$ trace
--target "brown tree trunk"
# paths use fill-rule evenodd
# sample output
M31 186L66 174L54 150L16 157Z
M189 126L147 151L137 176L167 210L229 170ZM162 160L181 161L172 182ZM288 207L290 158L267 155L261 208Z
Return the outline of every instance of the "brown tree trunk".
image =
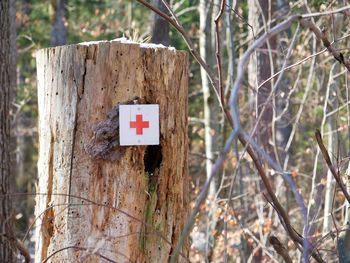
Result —
M10 13L11 0L5 0L0 2L0 232L0 262L15 262L14 254L12 242L9 241L12 237L11 227L11 205L9 197L7 195L10 191L10 177L14 175L11 173L11 163L10 152L11 148L10 141L10 103L12 79L12 74L11 70L13 70L11 54L11 22Z
M255 89L257 89L256 110L256 115L257 119L262 113L262 116L257 129L257 141L270 153L274 152L270 143L271 137L271 125L273 113L272 112L272 102L267 100L271 91L271 82L268 82L258 89L259 84L271 76L271 68L268 47L265 43L252 57L252 59L249 65L249 84ZM248 0L249 10L249 22L253 29L256 36L260 28L264 28L265 22L268 21L269 13L268 1L256 0Z
M162 44L169 47L170 41L169 33L170 29L169 23L162 18L158 15L155 14L153 23L152 32L151 42L153 43ZM166 14L170 14L166 6L164 5L162 0L154 0L154 6L155 6L160 10Z
M67 44L67 13L68 15L67 6L67 0L51 0L51 5L54 13L53 14L53 19L51 35L51 43L50 43L52 47L63 45Z
M36 263L49 257L54 262L102 262L101 256L119 262L167 262L174 245L178 240L188 209L187 134L187 120L188 58L185 53L163 48L113 42L87 43L40 50L37 55L39 114L39 174L38 193L48 193L37 197L36 216L40 216L36 238ZM143 103L160 104L160 146L134 146L128 147L116 145L108 151L92 154L91 148L98 146L96 130L97 124L105 123L108 113L113 113L117 104L132 100L137 95ZM186 256L189 248L184 247L182 253ZM185 258L181 257L179 261L183 262Z
M272 68L269 50L272 47L266 43L254 53L248 66L249 68L248 78L250 86L256 91L255 112L256 120L259 120L256 131L256 138L258 143L265 149L267 153L273 156L273 147L271 143L272 135L272 128L271 126L273 115L272 99L268 100L272 89L271 81L267 82L263 86L259 88L260 83L269 78L271 75ZM268 24L270 16L269 11L273 12L272 5L270 9L269 4L273 5L273 1L255 0L249 0L248 3L249 8L248 21L253 28L255 37L258 37L268 30ZM261 202L262 195L255 195L255 202L257 206L257 211L263 211L264 207L264 202ZM252 262L261 262L263 257L263 250L260 249L254 254ZM265 245L267 241L267 236L260 228L258 233L260 242ZM264 190L262 180L256 184L257 190L257 194ZM257 216L263 219L263 213L261 213ZM264 162L265 170L268 171L267 166ZM251 247L253 252L255 248ZM269 42L271 45L271 38Z

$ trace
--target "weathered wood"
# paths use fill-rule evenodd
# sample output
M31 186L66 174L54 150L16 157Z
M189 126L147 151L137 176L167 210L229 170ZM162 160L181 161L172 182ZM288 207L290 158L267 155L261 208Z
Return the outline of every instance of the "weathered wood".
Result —
M179 236L186 217L188 206L187 137L187 116L188 58L186 53L150 45L142 45L112 41L86 43L40 50L37 55L38 94L39 102L39 139L40 143L38 168L39 176L36 215L39 219L37 225L36 262L40 262L53 255L50 260L54 262L102 262L101 255L117 262L166 262ZM160 104L160 146L114 147L106 155L91 154L91 145L96 137L96 127L106 122L108 113L120 103L129 101L136 96L144 103ZM187 246L182 253L187 256L188 250ZM116 159L112 152L118 153ZM183 257L179 261L185 261Z

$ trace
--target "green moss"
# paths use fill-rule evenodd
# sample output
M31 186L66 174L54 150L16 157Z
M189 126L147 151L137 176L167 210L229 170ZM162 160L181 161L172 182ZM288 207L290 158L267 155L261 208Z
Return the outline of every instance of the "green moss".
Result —
M162 226L161 222L157 222L155 225L155 230L160 231L162 230Z
M140 234L139 241L139 245L141 249L141 250L145 250L145 235L146 237L145 232L145 226L141 227L143 228Z
M144 175L145 185L146 190L148 198L147 198L145 211L144 218L145 222L149 225L153 225L153 217L156 207L158 197L157 195L157 191L158 187L157 182L155 175L150 175L147 171ZM140 243L140 247L143 251L145 249L145 245L147 233L147 227L148 226L144 225L140 234L140 238L139 243ZM156 230L160 229L160 224L156 224L155 227ZM158 174L158 171L155 172Z

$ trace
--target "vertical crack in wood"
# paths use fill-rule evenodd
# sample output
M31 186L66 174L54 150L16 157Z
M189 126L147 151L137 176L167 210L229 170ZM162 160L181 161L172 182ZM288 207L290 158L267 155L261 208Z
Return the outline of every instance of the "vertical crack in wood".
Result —
M53 208L48 208L51 206L53 182L53 177L54 155L54 137L51 130L50 137L51 135L50 141L48 169L47 195L46 206L46 210L43 216L43 221L42 219L43 224L42 228L43 240L43 247L46 248L42 250L42 253L41 258L44 259L47 257L49 245L50 245L51 239L54 233L53 223L54 215Z
M73 167L74 157L75 145L75 141L77 129L77 127L79 103L82 98L83 93L84 95L85 82L85 78L87 70L86 71L87 64L86 66L87 60L87 52L88 48L86 46L86 51L84 59L84 71L82 77L82 84L81 82L82 89L81 98L79 95L79 88L77 85L75 77L74 80L75 78L76 99L75 104L76 102L75 108L74 125L72 137L72 143L70 163L68 193L68 204L67 215L69 218L70 211L71 195Z
M81 96L83 96L85 89L85 79L87 71L87 65L86 67L87 61L88 51L88 47L86 47L86 50L84 60L84 71L82 77L82 87ZM77 91L78 93L78 88Z
M173 222L173 224L171 236L171 244L174 245L176 244L175 232L176 228L176 222ZM170 261L171 255L172 257L174 247L172 246L171 245L169 253L169 257L168 257Z

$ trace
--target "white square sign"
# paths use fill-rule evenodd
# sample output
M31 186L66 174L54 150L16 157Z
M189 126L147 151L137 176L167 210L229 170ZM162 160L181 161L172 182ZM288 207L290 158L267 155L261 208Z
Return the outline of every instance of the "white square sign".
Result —
M133 105L119 105L119 126L120 144L121 146L140 145L159 145L159 104L135 104Z

